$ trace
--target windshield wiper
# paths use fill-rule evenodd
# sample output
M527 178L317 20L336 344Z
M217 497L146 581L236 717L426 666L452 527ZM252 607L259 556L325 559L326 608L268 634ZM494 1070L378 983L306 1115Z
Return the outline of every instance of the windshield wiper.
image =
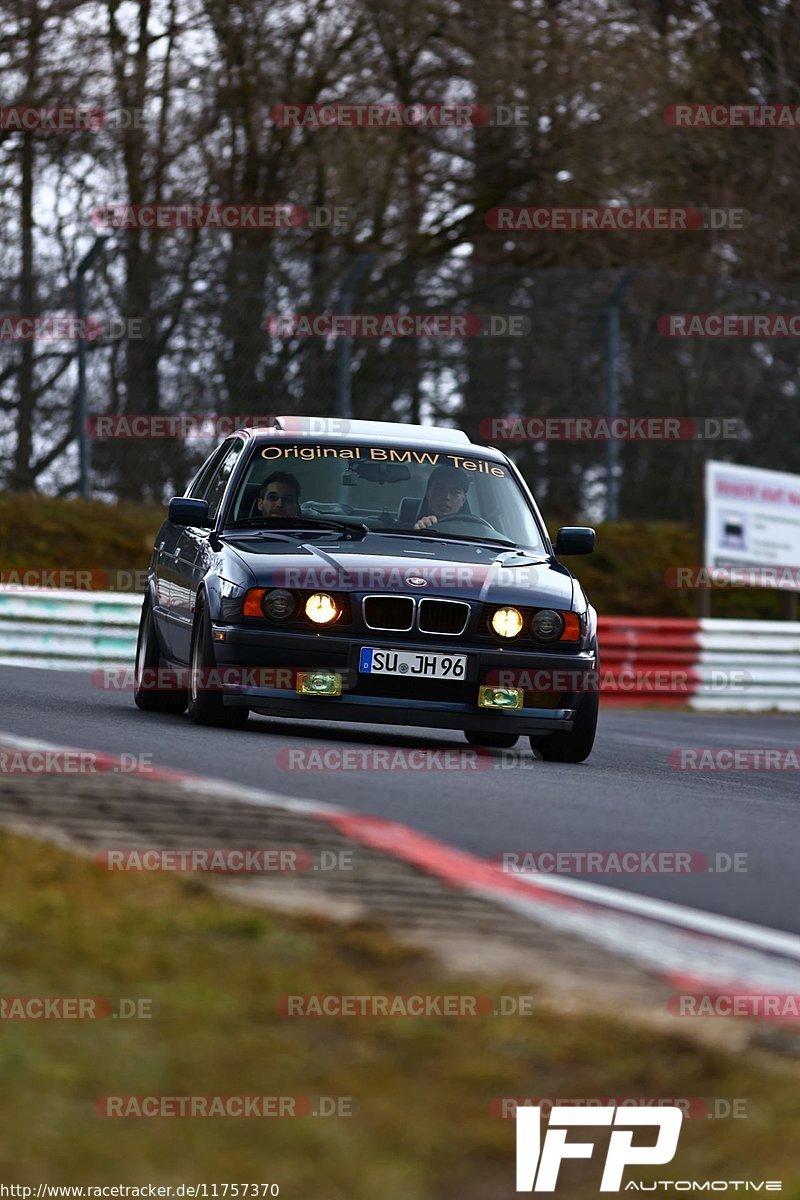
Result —
M516 547L517 543L505 538L493 538L480 536L448 534L441 532L434 532L435 526L419 530L403 530L386 527L372 529L371 532L385 534L394 534L399 536L419 538L426 540L449 541L467 541L473 543Z
M280 532L285 530L324 529L352 532L356 531L368 533L373 532L363 522L358 523L341 520L314 517L278 518L274 519L259 517L240 520L228 525L225 529L260 529L267 533Z

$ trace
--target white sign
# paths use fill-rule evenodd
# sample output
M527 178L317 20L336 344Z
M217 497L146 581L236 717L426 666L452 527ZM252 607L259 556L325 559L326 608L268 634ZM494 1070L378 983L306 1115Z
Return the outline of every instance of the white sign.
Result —
M787 473L723 462L707 461L705 475L705 566L744 569L736 572L737 580L757 586L800 590L800 476Z

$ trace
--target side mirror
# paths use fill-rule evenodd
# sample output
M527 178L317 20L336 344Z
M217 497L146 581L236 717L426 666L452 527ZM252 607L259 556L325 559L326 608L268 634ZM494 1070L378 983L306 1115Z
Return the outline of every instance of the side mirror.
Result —
M555 556L582 555L592 553L595 548L596 533L594 529L589 527L562 527L557 534L554 550Z
M168 512L168 520L174 524L182 526L211 527L213 523L209 516L209 507L207 501L182 497L174 497L169 501Z

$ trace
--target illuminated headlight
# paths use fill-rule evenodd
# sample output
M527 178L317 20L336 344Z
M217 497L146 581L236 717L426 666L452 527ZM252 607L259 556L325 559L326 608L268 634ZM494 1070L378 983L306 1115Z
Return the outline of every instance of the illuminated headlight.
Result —
M319 624L328 624L335 620L339 613L339 608L332 596L322 593L314 593L307 598L305 606L305 615L313 622Z
M522 614L516 608L503 608L495 611L491 619L491 627L498 636L505 638L512 638L518 636L523 626Z
M560 639L564 630L564 620L561 614L555 610L544 609L537 612L531 617L530 628L532 636L541 642L553 642Z
M276 589L267 593L263 601L263 610L265 615L274 620L279 621L289 620L294 614L297 606L295 598L290 591L282 589Z

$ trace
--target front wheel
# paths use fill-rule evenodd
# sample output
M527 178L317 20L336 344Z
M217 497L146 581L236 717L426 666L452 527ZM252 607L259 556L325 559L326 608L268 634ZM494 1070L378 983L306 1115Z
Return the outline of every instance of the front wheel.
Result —
M247 707L226 707L214 677L216 667L211 636L211 623L205 598L201 595L197 602L190 653L189 693L188 716L198 725L240 728L246 723L249 712Z
M157 685L167 682L177 683L177 673L163 670L162 657L149 596L145 596L138 633L134 682L134 702L139 709L144 711L168 713L181 713L187 708L187 691L176 686L165 689Z
M585 760L590 754L594 744L599 708L599 694L595 691L586 695L580 704L571 732L557 732L542 736L530 736L531 749L539 752L546 761L577 763Z
M498 749L512 748L518 740L518 735L498 733L482 733L471 731L464 731L464 735L468 743L473 746L482 746L487 748Z

